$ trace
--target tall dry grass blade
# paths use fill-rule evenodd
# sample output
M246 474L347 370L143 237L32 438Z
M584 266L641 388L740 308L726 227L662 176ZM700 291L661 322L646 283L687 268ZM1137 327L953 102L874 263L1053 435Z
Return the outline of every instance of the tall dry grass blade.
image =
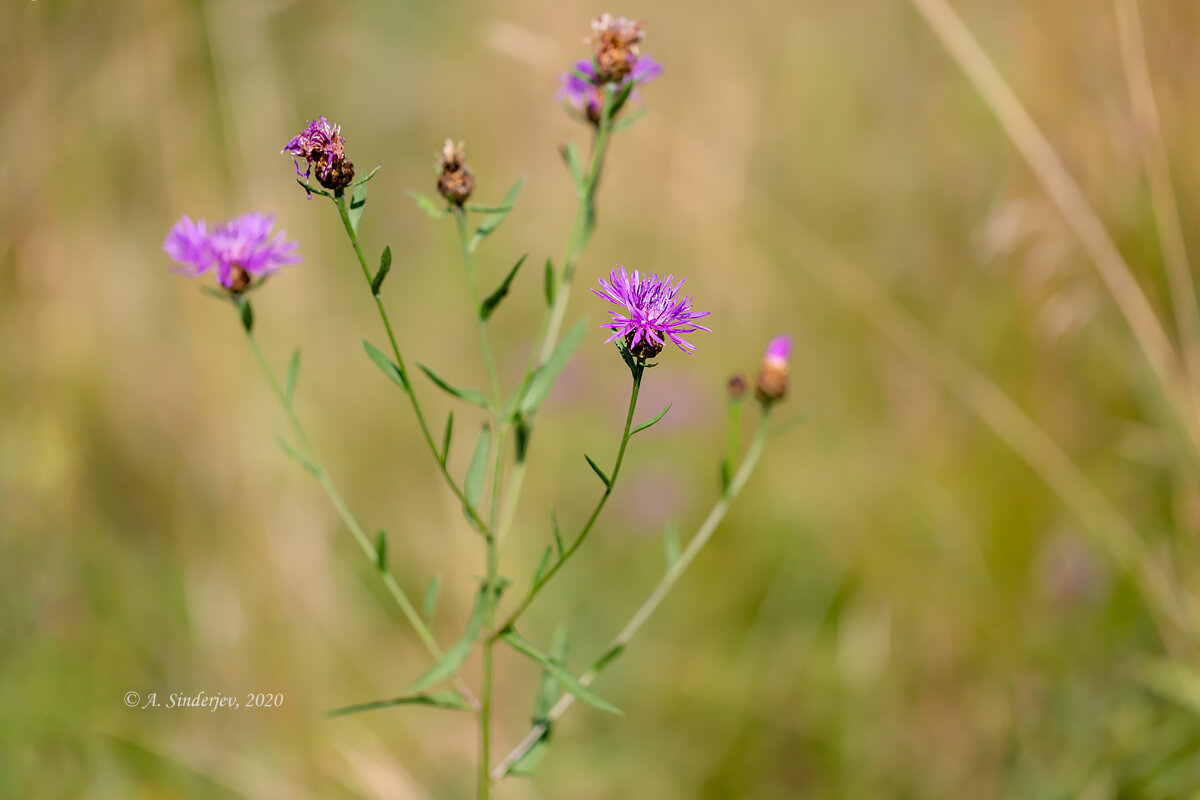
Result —
M1144 34L1137 0L1113 0L1122 62L1130 97L1137 140L1147 180L1158 233L1163 253L1169 290L1186 372L1193 397L1200 396L1200 307L1196 303L1195 289L1184 238L1144 45Z
M910 0L994 114L1043 187L1094 264L1101 279L1130 328L1163 390L1165 398L1182 425L1196 451L1200 452L1200 419L1179 358L1146 296L1103 224L1049 142L958 15L945 0Z

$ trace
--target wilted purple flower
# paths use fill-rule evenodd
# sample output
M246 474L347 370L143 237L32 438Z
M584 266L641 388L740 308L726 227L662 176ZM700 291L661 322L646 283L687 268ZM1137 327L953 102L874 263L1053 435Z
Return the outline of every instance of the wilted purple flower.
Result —
M791 337L784 335L772 339L767 348L759 373L756 388L756 393L760 401L766 404L779 400L786 394L789 375L789 360L792 343Z
M309 121L304 129L289 141L281 153L292 153L297 173L308 179L315 165L318 179L323 183L329 178L331 171L341 168L345 160L345 140L340 133L340 126L331 123L322 115L317 120ZM303 159L306 163L305 171L301 171L298 159ZM350 174L352 178L353 173L351 164Z
M602 291L592 290L594 294L622 308L611 312L612 322L604 326L615 331L606 343L623 337L632 355L642 358L649 358L659 354L668 339L686 353L697 348L681 336L698 330L711 331L706 327L696 324L694 320L708 316L709 312L693 312L691 305L691 295L681 295L681 288L686 278L672 286L673 274L664 279L653 273L643 276L636 270L631 277L619 263L611 271L609 281L599 278Z
M280 266L299 262L298 243L287 239L283 231L269 239L274 217L251 212L215 226L210 233L204 220L194 222L184 215L169 232L163 244L164 251L182 267L178 272L194 278L216 267L218 282L231 292L239 293L248 289L252 278L268 275Z
M592 60L585 59L577 61L572 71L566 72L560 76L562 84L555 99L568 101L575 109L594 123L598 123L603 106L603 92L604 82L598 78L595 65ZM623 86L632 83L636 85L652 81L662 73L663 66L647 55L638 58L632 69L619 83ZM636 97L636 92L631 96Z
M602 82L617 82L631 73L640 57L639 45L644 36L643 23L623 17L614 17L606 13L591 22L592 33L585 42L593 45L600 78Z

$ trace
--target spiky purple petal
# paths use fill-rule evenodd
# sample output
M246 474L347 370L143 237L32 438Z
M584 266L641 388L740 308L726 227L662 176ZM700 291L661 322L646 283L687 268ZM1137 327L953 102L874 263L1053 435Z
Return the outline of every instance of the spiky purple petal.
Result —
M599 278L600 290L592 289L593 294L621 308L611 311L611 323L601 327L612 329L613 333L605 342L610 342L620 338L628 338L631 351L645 341L661 347L668 339L687 354L697 348L682 336L700 330L711 332L709 328L695 323L695 320L708 316L709 312L693 312L691 295L682 295L681 290L686 278L673 284L673 274L663 278L654 273L643 275L635 270L632 276L619 264L612 269L608 280Z

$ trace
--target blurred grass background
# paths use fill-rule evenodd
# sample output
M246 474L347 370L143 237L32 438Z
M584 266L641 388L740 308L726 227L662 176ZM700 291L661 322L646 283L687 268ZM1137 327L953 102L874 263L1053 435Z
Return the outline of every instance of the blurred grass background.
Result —
M280 146L318 113L340 122L360 171L380 162L361 231L370 254L390 243L397 261L384 293L408 356L464 383L481 373L451 224L427 220L403 190L433 191L433 156L446 135L466 140L481 202L495 201L520 173L530 177L517 210L482 250L483 285L494 285L520 253L559 258L570 223L572 187L555 149L588 133L553 102L557 74L582 53L588 19L605 10L647 20L646 48L668 71L641 94L650 114L616 141L600 194L599 229L578 270L585 284L615 263L684 275L714 329L692 360L667 352L644 390L646 414L674 402L665 423L635 439L622 485L585 555L533 608L526 635L545 645L558 618L571 623L575 668L590 661L659 577L665 524L692 530L716 496L726 376L753 369L769 336L788 331L797 341L789 408L810 420L772 443L756 477L691 573L596 688L628 713L620 720L578 706L565 717L535 780L506 780L499 798L1196 797L1200 787L1195 650L1177 651L1172 672L1142 595L1084 525L971 407L973 380L897 330L894 315L911 314L1044 428L1186 585L1196 585L1197 473L1136 346L1076 242L989 111L909 3L640 2L612 8L534 0L506 4L181 0L11 0L0 7L0 115L8 132L0 152L0 754L0 797L468 798L477 737L471 716L414 707L325 722L324 709L399 693L428 661L315 483L271 441L286 427L229 311L171 273L158 244L179 214L218 219L260 208L301 241L305 264L287 270L256 298L259 337L279 370L302 347L298 410L361 521L390 530L395 571L414 598L441 572L445 576L435 627L443 642L459 635L483 555L424 450L404 401L361 354L360 339L383 339L333 209L298 190ZM1164 318L1170 320L1161 253L1108 3L966 0L955 5L1058 149ZM525 582L550 534L545 509L579 520L597 489L580 453L611 457L624 409L626 369L598 336L588 339L541 418L517 532L503 558L507 575ZM1149 64L1188 245L1199 254L1200 5L1143 3ZM507 387L520 374L541 307L539 270L527 267L492 324ZM127 710L128 692L283 693L280 710ZM525 732L537 675L528 662L500 653L498 741L502 753ZM569 318L603 319L599 300L577 290ZM461 413L454 468L464 469L472 422ZM448 405L421 386L436 422Z

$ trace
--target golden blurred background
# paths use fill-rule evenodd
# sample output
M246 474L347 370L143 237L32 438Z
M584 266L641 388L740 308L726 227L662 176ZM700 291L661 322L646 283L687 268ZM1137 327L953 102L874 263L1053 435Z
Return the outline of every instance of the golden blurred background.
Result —
M1087 248L982 94L925 20L941 2L637 2L618 8L529 0L505 4L222 0L9 0L0 9L0 166L0 766L0 797L24 798L470 798L477 736L471 715L409 707L325 721L328 708L399 694L429 661L314 481L272 441L287 428L232 313L171 271L160 241L181 213L213 220L261 209L301 242L303 258L256 295L257 333L278 372L296 345L304 353L296 408L363 525L390 531L393 569L412 597L443 575L435 632L447 643L460 635L484 556L423 446L405 400L362 355L360 340L384 341L337 217L324 199L306 200L280 147L318 113L340 123L359 170L378 164L361 230L369 258L389 243L397 259L384 293L407 357L464 384L483 375L451 223L427 219L404 191L433 192L435 154L446 135L466 141L482 202L495 202L521 173L530 176L515 212L479 252L483 286L494 286L520 254L559 258L571 223L573 189L556 149L589 133L553 100L558 74L583 55L588 20L606 10L647 20L645 48L667 71L640 93L648 115L616 138L600 192L598 228L578 270L583 285L617 263L686 277L698 307L713 312L694 359L669 351L647 378L641 409L674 408L661 425L633 440L622 483L583 554L532 608L525 635L546 645L557 621L569 622L577 671L597 654L663 572L663 527L691 532L717 497L727 376L753 371L770 336L794 335L793 387L782 414L805 413L807 423L773 439L756 475L705 553L596 689L627 712L622 720L577 705L563 720L534 779L506 779L498 798L1162 798L1200 796L1200 682L1193 636L1165 633L1149 587L1197 585L1197 460ZM1130 3L959 0L953 5L1075 178L1172 337L1175 326L1160 227L1116 12ZM523 586L550 534L547 509L580 520L598 488L580 453L612 457L625 409L627 370L598 332L588 338L541 416L516 529L502 570ZM1145 54L1187 250L1200 257L1200 4L1142 2ZM540 270L526 267L491 324L506 387L519 377L542 309ZM497 750L505 752L526 731L538 674L528 660L499 652ZM126 708L125 693L283 694L282 709L213 711ZM605 319L601 301L577 289L568 318ZM428 382L417 385L436 425L450 405ZM451 465L461 475L470 445L460 432ZM1119 544L1133 530L1137 558Z

